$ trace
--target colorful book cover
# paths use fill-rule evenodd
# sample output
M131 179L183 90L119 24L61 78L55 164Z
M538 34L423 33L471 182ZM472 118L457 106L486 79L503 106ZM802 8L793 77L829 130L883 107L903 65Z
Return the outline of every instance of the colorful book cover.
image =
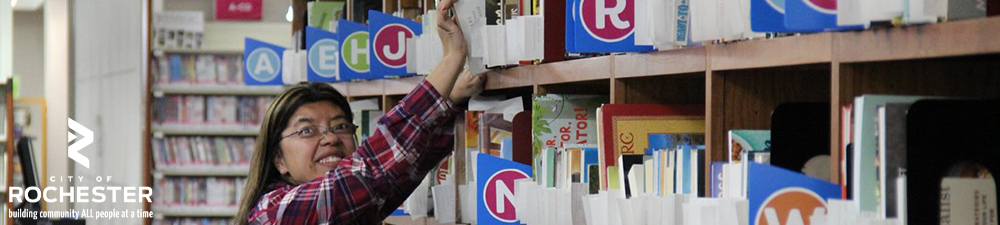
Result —
M583 148L584 162L584 168L583 183L592 183L590 182L598 183L597 180L591 180L592 175L589 173L591 172L589 168L592 166L596 166L599 167L599 159L598 148L593 148L587 147L589 148ZM593 174L596 175L598 174Z
M337 34L311 27L306 27L307 61L307 79L311 82L324 82L328 83L341 81L339 70L339 51L339 44Z
M478 224L488 225L499 224L518 224L515 206L513 202L517 193L514 187L516 179L531 179L532 169L530 166L483 154L478 154L478 158L477 177L476 181L477 185L477 220Z
M422 34L422 24L416 22L408 19L397 17L374 10L369 10L369 19L371 36L370 41L372 47L370 56L371 68L373 74L380 75L382 78L415 75L406 73L407 62L406 57L406 38L411 38Z
M501 150L503 139L511 139L513 134L512 133L513 124L509 121L505 120L502 113L484 113L480 118L479 132L480 134L480 143L481 151L497 157L504 157L502 149Z
M308 23L310 27L314 27L328 31L335 29L330 25L334 25L337 23L330 23L341 18L343 18L345 2L339 1L331 1L327 2L321 1L309 2L310 7Z
M889 103L911 103L928 97L911 96L869 95L865 95L855 98L854 104L856 123L853 141L854 152L853 153L853 186L851 192L860 211L876 213L880 204L879 191L879 182L877 176L879 169L878 167L877 124L876 118L877 114L877 107Z
M601 158L602 168L610 166L616 166L615 161L622 155L643 155L650 147L650 136L655 135L665 135L670 139L669 143L679 143L685 136L693 139L690 144L696 145L704 143L705 124L704 119L704 106L670 106L654 104L606 104L601 107L600 126L602 130L600 131L603 150Z
M250 86L271 85L282 85L282 56L285 48L250 38L245 38L245 44L244 59L246 67L245 73L245 83Z
M341 80L348 81L371 79L373 78L369 76L371 67L369 59L369 33L366 25L345 20L338 21L337 33L339 37L340 49L340 68Z
M599 106L608 102L608 96L602 95L562 95L551 94L536 96L533 101L532 112L533 157L537 157L543 148L552 147L563 147L567 145L579 145L596 144L598 140L598 132L596 126L596 111Z
M645 52L654 51L653 46L635 46L635 0L572 0L576 6L572 8L575 12L568 13L577 17L571 26L574 33L573 40L566 40L575 42L575 53L606 53L629 52Z
M728 163L724 162L713 162L711 168L711 182L710 187L711 185L710 191L711 189L710 197L716 198L723 197L721 196L723 189L723 184L724 180L723 173L723 166Z
M787 8L786 14L784 20L786 27L792 30L809 31L838 30L859 30L864 29L864 25L850 26L837 26L837 0L785 0Z
M466 127L465 132L465 146L466 150L473 151L479 151L479 132L480 130L479 125L480 125L479 121L484 111L466 111L465 116L465 123Z
M840 199L841 193L838 185L821 180L809 177L803 174L768 165L747 162L749 166L748 175L748 186L750 225L772 224L767 221L778 221L782 224L808 224L809 218L815 214L825 214L828 199Z
M770 151L771 139L771 134L770 130L731 130L729 133L729 163L739 163L743 161L742 157L744 152L765 152Z

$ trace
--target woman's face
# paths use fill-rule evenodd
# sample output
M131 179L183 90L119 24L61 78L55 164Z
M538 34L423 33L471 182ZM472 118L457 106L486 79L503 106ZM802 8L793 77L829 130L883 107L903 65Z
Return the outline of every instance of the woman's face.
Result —
M343 158L350 156L356 149L353 133L347 134L338 134L331 132L327 132L328 128L332 128L351 123L347 118L345 112L339 107L330 102L325 101L305 104L298 108L291 117L289 124L281 133L282 139L279 143L281 154L275 158L274 164L282 175L289 175L295 183L305 183L320 177L337 166ZM308 138L295 132L300 132L304 130L310 130L315 134Z

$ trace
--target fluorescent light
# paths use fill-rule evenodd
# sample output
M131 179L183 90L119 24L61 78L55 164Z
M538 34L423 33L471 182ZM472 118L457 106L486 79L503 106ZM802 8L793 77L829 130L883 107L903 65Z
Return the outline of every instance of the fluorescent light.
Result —
M288 8L287 14L286 15L286 19L288 22L292 22L294 18L293 7L290 5Z

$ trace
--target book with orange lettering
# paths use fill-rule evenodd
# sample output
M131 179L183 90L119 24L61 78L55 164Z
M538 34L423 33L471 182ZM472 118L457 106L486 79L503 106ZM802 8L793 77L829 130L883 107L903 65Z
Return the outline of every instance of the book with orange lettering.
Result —
M600 141L600 168L602 189L608 189L608 167L616 166L617 159L623 155L643 155L649 149L650 135L666 135L678 137L689 137L685 144L692 145L705 145L705 114L703 105L670 105L648 104L607 104L600 107L598 122Z

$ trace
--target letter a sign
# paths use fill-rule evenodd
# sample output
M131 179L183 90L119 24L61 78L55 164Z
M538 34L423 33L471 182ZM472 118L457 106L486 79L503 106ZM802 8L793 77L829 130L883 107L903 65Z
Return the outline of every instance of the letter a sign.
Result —
M571 14L579 17L571 21L574 40L576 53L604 53L627 52L646 52L654 50L652 46L638 46L634 45L635 15L635 0L573 0Z
M532 173L531 167L529 166L485 154L478 154L477 193L478 201L477 206L477 217L478 223L483 225L506 224L519 224L517 218L513 201L516 195L514 188L514 181L521 179L528 179Z
M369 13L371 38L370 42L372 45L371 51L372 72L386 77L392 77L413 75L406 72L407 63L406 38L412 38L422 34L422 24L406 19L396 17L370 9Z
M244 60L245 68L245 81L247 85L282 85L282 55L285 48L274 45L246 37L245 42Z

